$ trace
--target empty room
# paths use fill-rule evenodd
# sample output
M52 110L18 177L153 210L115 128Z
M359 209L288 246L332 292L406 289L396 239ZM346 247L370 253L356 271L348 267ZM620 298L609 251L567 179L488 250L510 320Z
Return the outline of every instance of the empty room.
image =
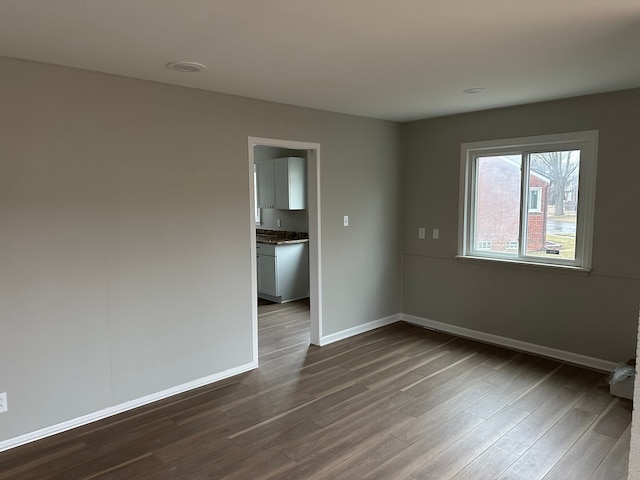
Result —
M637 1L488 2L231 0L50 1L0 0L0 479L258 479L617 480L640 479L640 418L633 409L640 305L640 257L633 240L640 236L640 163L636 141L640 133L640 6Z

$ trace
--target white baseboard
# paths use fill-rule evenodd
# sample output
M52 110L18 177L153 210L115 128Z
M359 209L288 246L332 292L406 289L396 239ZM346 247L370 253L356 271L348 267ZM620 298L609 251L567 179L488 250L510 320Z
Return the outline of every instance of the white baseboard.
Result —
M575 353L478 331L406 314L396 314L321 337L318 345L323 346L384 326L401 321L485 343L496 345L561 361L609 373L615 369L616 363ZM247 364L204 377L142 397L23 435L0 442L0 452L60 433L142 406L240 374L258 367L258 363L252 362Z
M365 332L397 322L402 320L401 314L396 314L376 320L344 330L337 332L333 334L320 337L319 346L324 346Z
M38 440L118 414L182 393L240 374L258 367L257 363L253 362L204 377L129 401L45 428L0 442L0 452Z
M563 362L581 366L600 371L607 372L612 372L616 367L616 363L575 353L552 348L540 345L491 334L475 330L465 328L407 314L402 314L401 317L404 321L433 330L440 331L458 336L485 343L501 346L515 350L558 360Z

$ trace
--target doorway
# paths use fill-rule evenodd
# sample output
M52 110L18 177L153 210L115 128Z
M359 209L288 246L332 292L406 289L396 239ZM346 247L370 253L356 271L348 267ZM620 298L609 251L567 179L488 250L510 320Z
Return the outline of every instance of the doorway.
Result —
M319 345L322 337L322 307L320 234L321 230L320 213L320 144L315 143L253 137L248 137L250 209L251 275L252 320L253 362L258 365L258 318L256 240L256 208L254 184L254 168L256 152L256 148L271 147L275 149L302 150L306 152L307 164L307 201L309 245L309 297L310 319L310 344Z

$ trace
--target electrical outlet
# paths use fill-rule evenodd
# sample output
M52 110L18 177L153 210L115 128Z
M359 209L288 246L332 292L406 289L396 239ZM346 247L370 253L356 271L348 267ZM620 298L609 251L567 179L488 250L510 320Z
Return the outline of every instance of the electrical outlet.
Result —
M5 412L8 410L7 399L7 393L5 392L1 393L0 394L0 414L1 412Z
M439 229L433 229L432 234L432 238L436 240L439 239Z
M277 222L277 227L281 227L281 219L277 219L276 224Z
M421 239L425 239L425 228L419 228L418 231L418 238Z

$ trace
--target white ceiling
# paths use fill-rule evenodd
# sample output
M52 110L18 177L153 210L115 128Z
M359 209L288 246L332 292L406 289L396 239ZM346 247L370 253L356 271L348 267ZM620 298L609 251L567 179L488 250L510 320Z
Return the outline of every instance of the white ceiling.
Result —
M400 121L599 92L640 87L640 0L184 0L0 0L0 56L21 58L308 107ZM209 69L199 74L182 74L167 69L164 65L177 59L205 63ZM486 93L472 95L462 93L463 88L486 87Z

